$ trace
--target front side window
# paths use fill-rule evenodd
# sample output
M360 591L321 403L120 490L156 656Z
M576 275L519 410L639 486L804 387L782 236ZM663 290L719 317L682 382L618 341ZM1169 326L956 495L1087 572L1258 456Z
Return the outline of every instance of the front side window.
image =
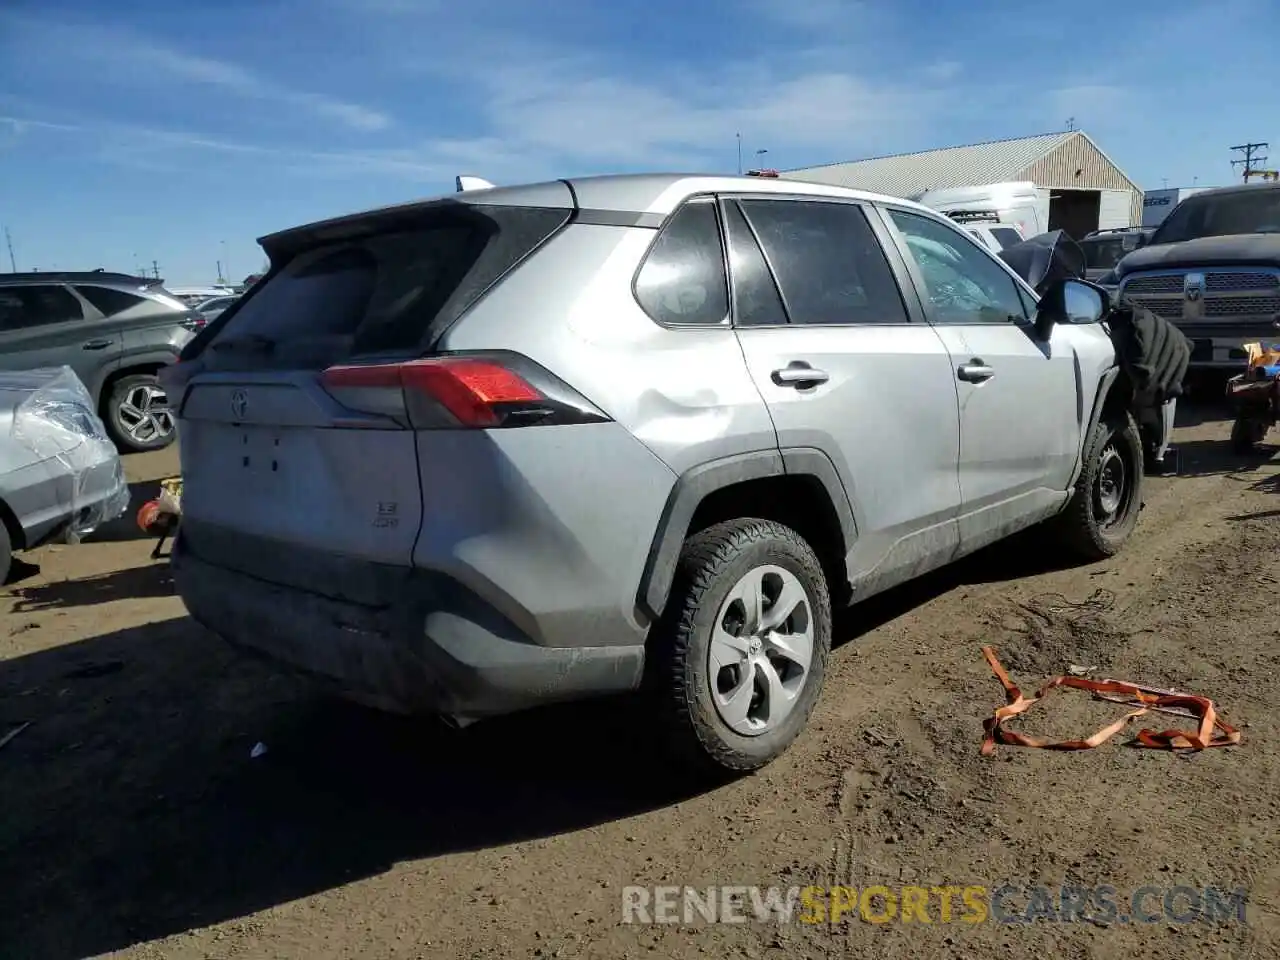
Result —
M81 303L69 290L59 285L33 285L10 288L0 292L0 328L9 330L36 327L84 319Z
M728 322L729 298L720 228L714 204L708 200L696 200L687 203L674 213L661 230L636 276L635 295L642 308L657 322L666 325L714 326Z
M952 324L1003 323L1025 320L1027 315L1018 286L1010 275L987 253L978 247L959 231L928 217L893 209L890 216L901 232L922 276L935 322Z

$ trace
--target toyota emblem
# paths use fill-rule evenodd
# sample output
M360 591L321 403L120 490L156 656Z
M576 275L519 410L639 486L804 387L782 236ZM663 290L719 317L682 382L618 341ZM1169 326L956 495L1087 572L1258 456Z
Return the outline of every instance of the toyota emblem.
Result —
M237 389L232 392L230 399L231 411L236 420L243 420L247 411L247 397L244 391Z

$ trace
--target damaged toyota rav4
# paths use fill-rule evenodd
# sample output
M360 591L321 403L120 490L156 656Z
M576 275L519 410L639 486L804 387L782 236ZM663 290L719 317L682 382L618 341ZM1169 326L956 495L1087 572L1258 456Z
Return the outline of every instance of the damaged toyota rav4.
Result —
M640 691L677 754L721 772L754 770L781 754L804 728L822 688L832 641L832 606L855 603L1035 524L1049 524L1063 553L1089 561L1114 555L1132 534L1142 501L1145 461L1163 449L1160 414L1180 375L1159 364L1122 362L1106 294L1070 275L1055 276L1053 243L1004 251L1031 283L944 217L909 201L781 179L633 174L461 191L454 195L293 228L261 239L271 270L244 298L200 332L165 378L182 434L183 516L173 555L174 580L193 618L229 642L334 684L353 698L393 711L435 713L463 723L554 702Z

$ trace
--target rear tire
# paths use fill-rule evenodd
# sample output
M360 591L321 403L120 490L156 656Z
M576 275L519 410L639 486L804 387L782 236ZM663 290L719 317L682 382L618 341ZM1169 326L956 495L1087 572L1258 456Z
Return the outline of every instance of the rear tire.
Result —
M7 584L12 570L13 557L12 552L12 540L4 523L0 520L0 586Z
M1105 417L1093 428L1085 448L1084 465L1066 509L1052 521L1053 530L1063 547L1085 562L1099 561L1116 555L1133 532L1141 508L1145 476L1143 447L1140 432L1131 414L1127 412Z
M169 409L167 399L157 377L151 374L135 374L123 377L113 384L106 402L103 419L109 434L121 452L143 452L161 449L170 445L176 437L175 418Z
M831 644L831 614L827 583L820 563L809 544L793 530L773 521L745 518L720 523L689 538L683 548L667 610L651 641L652 676L660 718L674 753L696 770L710 773L742 773L760 768L784 753L803 729L820 695Z

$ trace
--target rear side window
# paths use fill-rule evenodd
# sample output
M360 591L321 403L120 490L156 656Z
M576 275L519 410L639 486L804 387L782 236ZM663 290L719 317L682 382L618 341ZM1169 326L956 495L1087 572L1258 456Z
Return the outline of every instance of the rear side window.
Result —
M642 308L657 322L666 325L688 325L707 326L725 323L728 316L728 292L720 228L714 204L709 200L693 200L680 207L662 228L644 260L635 279L635 295Z
M0 329L12 330L36 327L84 319L81 303L68 289L59 285L32 285L9 288L0 292Z
M303 251L253 293L222 325L213 325L209 345L215 356L236 356L235 365L243 367L252 355L252 365L313 367L332 364L355 356L386 353L417 354L427 349L446 323L457 317L498 279L567 221L568 210L476 205L464 213L453 210L425 218L421 225L368 235Z
M105 287L93 286L77 286L76 291L106 317L111 317L124 312L144 302L144 298L127 292Z
M780 288L790 323L812 325L894 323L908 323L905 306L887 259L862 209L858 205L820 202L745 199L740 204L757 237Z
M1000 244L1002 249L1006 249L1012 246L1022 243L1022 239L1014 229L1006 227L996 227L991 230L993 235Z

